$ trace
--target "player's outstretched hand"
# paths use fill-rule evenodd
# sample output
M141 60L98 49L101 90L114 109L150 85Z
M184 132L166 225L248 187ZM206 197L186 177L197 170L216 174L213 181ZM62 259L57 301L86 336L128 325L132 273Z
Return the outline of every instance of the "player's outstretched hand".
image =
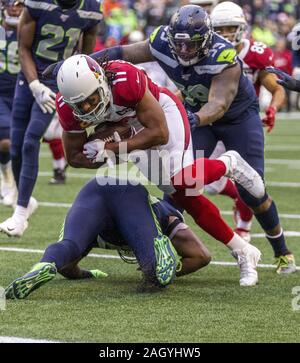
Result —
M63 60L58 62L57 62L50 65L42 72L42 77L45 79L55 79L57 76L58 72L64 61Z
M297 80L293 78L289 75L283 71L277 68L271 67L266 67L266 69L265 70L270 73L276 74L279 78L276 82L285 88L288 89L292 91L298 91L299 93L299 85L297 85Z
M262 119L263 125L263 126L267 127L267 131L268 133L271 132L275 125L275 122L276 108L272 106L269 106L266 110L265 112L266 116Z

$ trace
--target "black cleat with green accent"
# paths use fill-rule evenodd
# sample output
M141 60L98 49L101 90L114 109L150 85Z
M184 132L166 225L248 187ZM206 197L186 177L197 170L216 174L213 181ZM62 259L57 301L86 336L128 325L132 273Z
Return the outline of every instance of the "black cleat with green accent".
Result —
M35 265L33 267L28 273L21 277L14 280L5 290L6 298L9 299L23 299L27 297L30 293L38 288L55 277L57 271L56 267L54 263L49 263L43 262Z

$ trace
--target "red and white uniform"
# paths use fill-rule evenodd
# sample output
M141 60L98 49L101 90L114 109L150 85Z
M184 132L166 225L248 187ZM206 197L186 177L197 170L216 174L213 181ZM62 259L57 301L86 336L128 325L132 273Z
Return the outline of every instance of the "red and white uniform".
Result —
M189 124L185 110L182 104L177 97L165 88L161 88L151 81L144 71L127 62L121 61L110 61L105 69L115 74L111 85L112 97L112 101L110 106L103 117L103 121L116 122L123 120L127 121L138 130L142 128L136 116L136 107L144 96L147 87L160 104L164 112L167 121L169 132L169 139L167 144L148 150L149 156L151 150L157 150L157 155L162 151L167 151L170 156L170 165L166 167L166 171L170 178L179 172L185 167L192 164L194 160L193 155ZM56 106L62 128L67 132L84 132L87 127L92 125L75 118L70 106L63 102L62 97L59 93L56 98ZM147 164L136 164L145 175L151 180L156 179L157 176L148 176L148 170L149 158ZM137 158L137 152L133 153ZM153 152L151 156L153 159ZM145 159L145 157L139 159Z
M274 66L274 56L273 51L269 48L263 43L251 40L245 39L243 41L243 48L238 55L243 62L244 70L248 77L254 85L257 95L259 95L260 87L261 85L259 79L259 72L269 66Z
M148 150L136 151L128 156L146 177L155 184L163 191L172 195L176 203L184 208L194 219L197 224L216 239L226 244L234 238L233 232L221 217L218 209L206 198L201 194L203 186L221 178L226 171L225 163L218 160L198 159L194 162L190 130L186 112L182 104L176 96L166 89L158 87L143 71L129 63L121 61L113 61L108 63L107 70L116 73L111 86L112 98L111 106L102 120L114 122L126 119L134 127L138 122L136 115L136 107L143 97L147 87L160 104L164 112L169 130L169 139L167 144ZM76 120L70 107L62 101L62 97L58 94L56 101L56 106L62 127L67 132L83 132L88 125ZM191 183L176 184L176 178L178 174L189 174ZM187 198L186 191L191 188L193 194ZM167 153L170 159L165 163ZM199 178L196 172L201 169ZM155 170L158 164L160 170ZM163 153L165 158L160 158Z

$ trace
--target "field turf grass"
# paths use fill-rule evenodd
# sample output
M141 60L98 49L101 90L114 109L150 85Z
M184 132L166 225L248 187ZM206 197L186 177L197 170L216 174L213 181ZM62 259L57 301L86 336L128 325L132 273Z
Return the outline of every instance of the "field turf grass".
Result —
M141 278L135 265L124 264L120 259L88 257L81 262L84 268L98 268L110 274L106 279L89 281L68 281L59 276L21 301L7 301L6 310L0 310L0 336L9 336L71 342L300 342L300 310L292 310L293 287L300 285L300 271L290 276L278 276L272 268L259 268L259 285L251 288L241 288L238 283L239 275L237 266L217 265L213 264L192 275L177 279L174 284L160 293L142 295L136 291ZM72 201L82 185L93 175L93 171L69 169L69 177L66 186L51 186L47 184L50 177L46 172L51 172L51 162L47 145L43 145L40 163L40 175L33 195L41 202L68 203L60 206L41 205L30 221L29 228L21 239L9 238L0 234L0 286L5 286L14 279L24 274L39 260L41 253L34 252L4 251L5 247L21 249L43 250L48 244L56 241L68 204ZM281 214L290 214L281 219L286 231L297 232L299 236L286 237L288 244L300 265L300 121L279 120L271 135L266 135L266 179L269 193L273 196ZM234 262L228 250L198 229L188 216L188 222L208 246L213 255L213 261ZM274 260L271 248L263 236L251 240L263 253L261 264L272 264ZM223 196L213 198L222 211L231 211L232 202ZM4 221L12 212L0 205L0 221ZM112 255L110 251L95 249L92 253ZM262 233L255 221L252 233ZM223 216L232 224L232 217L227 213Z

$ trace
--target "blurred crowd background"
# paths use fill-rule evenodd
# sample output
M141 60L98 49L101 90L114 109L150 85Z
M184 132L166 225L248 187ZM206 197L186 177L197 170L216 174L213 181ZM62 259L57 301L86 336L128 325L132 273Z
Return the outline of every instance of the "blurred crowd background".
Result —
M249 25L248 36L253 38L256 41L261 41L273 49L274 53L275 66L283 70L288 73L300 78L300 58L298 54L300 51L293 52L292 45L293 33L292 31L294 27L300 20L300 0L236 0L235 2L243 8ZM203 0L140 0L136 1L130 0L104 0L104 12L106 20L100 31L96 47L97 50L121 44L126 44L142 40L148 37L155 28L160 25L168 24L170 18L178 7L191 3L203 5ZM300 109L300 100L297 99L292 102L289 100L286 108L288 111L294 108ZM207 0L207 3L214 5L223 1L213 0Z

